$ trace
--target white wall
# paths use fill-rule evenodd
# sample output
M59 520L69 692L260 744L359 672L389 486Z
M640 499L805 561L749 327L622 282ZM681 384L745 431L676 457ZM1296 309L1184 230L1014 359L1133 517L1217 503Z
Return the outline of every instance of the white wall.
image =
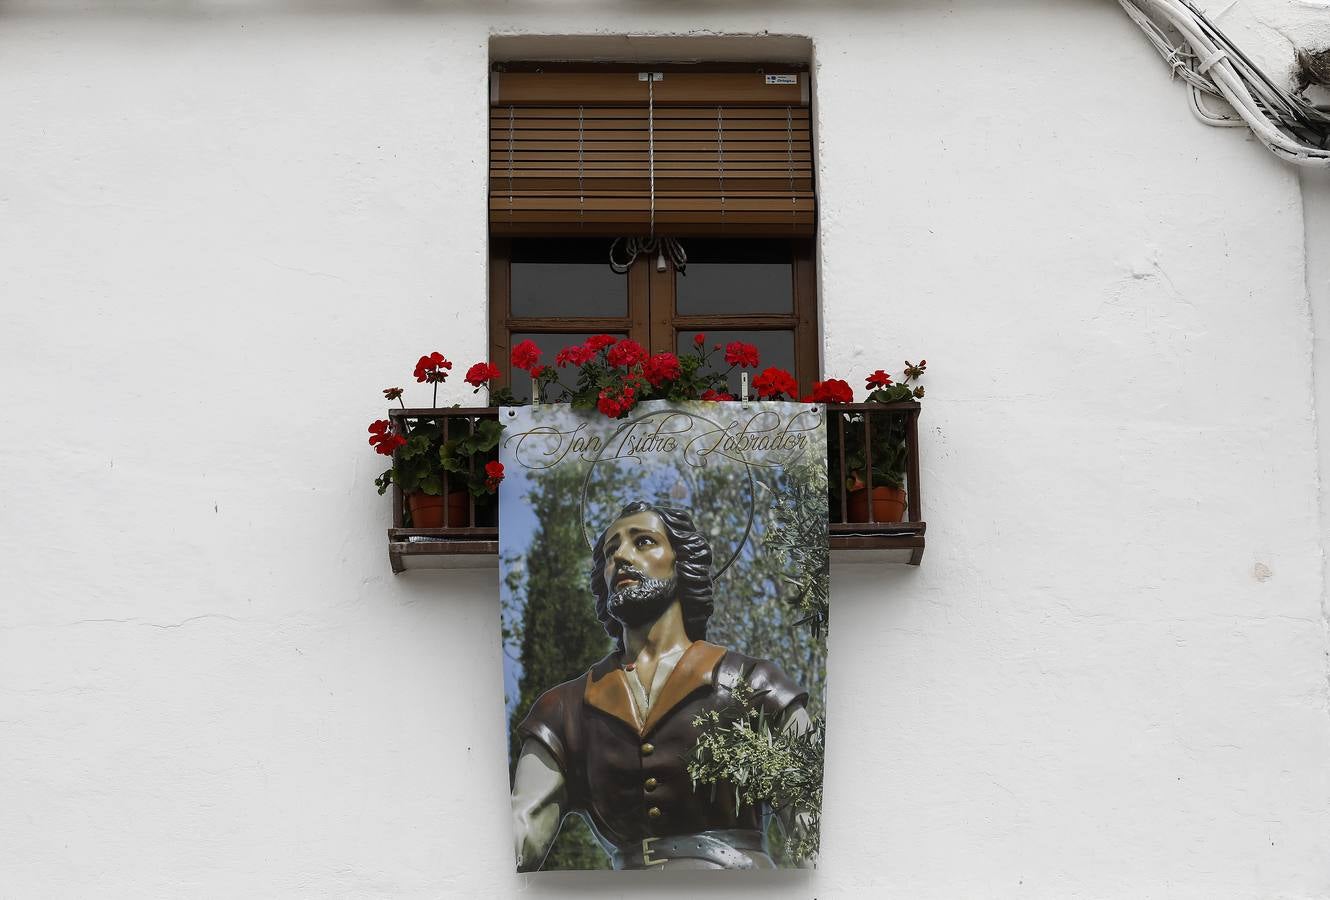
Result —
M1330 897L1330 747L1310 312L1299 177L1239 131L1204 129L1188 115L1181 89L1116 5L1107 1L647 4L601 2L291 5L290 3L0 4L0 416L9 424L0 449L0 897L515 896L676 896L679 882L633 877L512 875L494 572L392 576L383 543L389 508L370 485L379 463L363 440L383 386L406 383L416 355L437 349L468 363L484 354L486 77L491 34L805 34L814 41L819 127L824 371L848 379L922 355L930 360L924 442L929 547L922 568L837 567L823 871L683 880L691 893L773 897ZM1325 27L1322 1L1246 0L1221 22L1281 78L1292 64L1288 40Z

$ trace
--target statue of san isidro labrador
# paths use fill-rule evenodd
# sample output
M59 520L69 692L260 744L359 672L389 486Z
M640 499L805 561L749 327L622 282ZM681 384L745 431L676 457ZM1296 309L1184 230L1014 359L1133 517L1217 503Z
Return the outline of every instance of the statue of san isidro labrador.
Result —
M703 640L712 610L712 550L687 511L637 501L626 506L594 546L591 579L598 617L619 647L584 674L541 695L517 730L524 740L515 770L512 797L518 871L540 869L567 812L584 815L617 869L775 869L764 835L770 811L762 806L738 806L732 785L691 785L685 758L698 739L694 717L731 706L734 686L744 680L769 720L791 730L807 728L806 694L774 664Z

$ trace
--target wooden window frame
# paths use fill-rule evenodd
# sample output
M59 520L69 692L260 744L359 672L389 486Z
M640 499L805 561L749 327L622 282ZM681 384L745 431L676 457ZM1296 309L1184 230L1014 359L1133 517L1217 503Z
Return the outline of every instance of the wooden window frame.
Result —
M615 317L515 316L511 313L510 271L512 238L491 234L489 253L490 279L489 315L490 355L501 370L500 385L509 386L509 360L513 333L604 332L626 334L653 353L676 352L678 331L787 331L793 333L795 377L804 393L811 390L813 382L820 379L820 336L818 314L815 240L811 238L753 238L786 242L792 250L792 310L786 314L682 315L678 314L675 289L678 274L670 264L664 272L657 271L654 257L638 257L623 277L627 279L627 315Z

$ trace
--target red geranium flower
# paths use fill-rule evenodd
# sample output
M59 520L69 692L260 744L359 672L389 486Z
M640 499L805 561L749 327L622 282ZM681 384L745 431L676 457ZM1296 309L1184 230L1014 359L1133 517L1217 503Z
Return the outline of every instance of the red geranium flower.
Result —
M884 388L892 384L891 376L880 368L868 376L866 380L866 388Z
M511 353L511 362L514 367L529 371L535 367L541 354L540 350L533 341L526 339L513 347Z
M505 476L504 467L499 461L491 461L485 464L486 488L493 493Z
M704 401L730 401L735 400L733 396L726 392L709 389L702 393L700 399Z
M753 386L759 397L771 399L780 399L782 395L788 395L792 397L797 395L797 383L791 374L784 370L773 367L769 367L754 379Z
M814 383L813 390L810 398L812 402L837 403L853 403L853 391L846 381L835 379L827 379L829 380Z
M422 356L416 365L414 372L415 377L418 382L440 383L446 380L448 374L446 370L450 370L453 364L439 353L435 352L426 356Z
M599 334L593 336L586 341L585 345L593 354L615 343L618 339L611 335L605 334Z
M643 366L643 374L653 387L660 387L664 382L678 379L682 373L679 361L676 355L671 353L660 353L649 358Z
M705 333L697 333L694 338L694 344L699 347L705 344L706 338Z
M394 432L389 420L377 420L370 425L368 430L371 436L368 441L378 453L390 457L397 448L406 444L406 439Z
M531 368L529 373L532 378L540 378L545 372L549 370L548 366L539 365Z
M600 392L597 403L597 407L601 413L610 418L618 418L632 408L635 400L635 391L630 385L617 389L605 389Z
M610 365L617 367L629 367L645 361L648 355L646 350L641 345L629 338L622 338L608 351L607 358Z
M741 368L756 368L760 363L759 353L755 345L737 341L726 344L724 359L727 364Z
M467 383L472 385L478 390L489 382L500 377L500 370L495 366L487 362L478 362L468 369L464 379Z
M579 367L583 365L593 357L595 352L591 347L584 345L574 345L560 350L556 355L556 364L561 367L571 365Z

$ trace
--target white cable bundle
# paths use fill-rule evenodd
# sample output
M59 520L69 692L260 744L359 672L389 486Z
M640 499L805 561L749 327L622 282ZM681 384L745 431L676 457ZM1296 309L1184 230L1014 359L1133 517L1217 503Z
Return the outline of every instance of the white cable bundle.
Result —
M1176 74L1187 80L1192 111L1201 121L1214 126L1248 126L1275 155L1298 165L1330 168L1330 114L1275 84L1234 45L1188 0L1118 0L1126 12L1140 26ZM1225 99L1240 118L1215 113L1205 107L1201 95L1202 91ZM1165 31L1146 12L1153 11L1182 35L1182 44L1174 47Z

